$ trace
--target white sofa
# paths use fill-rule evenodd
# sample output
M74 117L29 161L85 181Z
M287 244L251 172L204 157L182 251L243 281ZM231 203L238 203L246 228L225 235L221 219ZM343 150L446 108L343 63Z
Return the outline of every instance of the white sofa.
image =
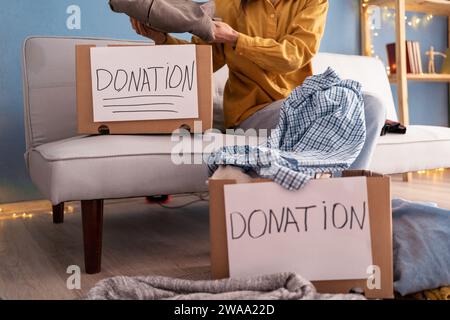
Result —
M170 136L78 136L76 131L75 44L87 44L126 43L122 41L81 38L32 37L25 41L23 49L23 71L26 148L25 157L30 176L43 195L53 203L53 215L55 224L63 222L64 201L82 201L82 211L86 272L99 273L101 264L101 240L103 205L103 199L200 192L206 191L207 170L204 164L186 165L176 165L171 160L171 151L176 142L172 142ZM450 167L450 129L430 126L409 126L407 135L390 135L380 138L370 170L388 174L443 167ZM389 119L397 119L389 83L383 65L377 59L321 53L314 59L314 72L320 72L330 65L346 78L352 78L361 82L365 90L379 97L387 107ZM215 114L220 113L221 95L228 71L222 68L216 75Z

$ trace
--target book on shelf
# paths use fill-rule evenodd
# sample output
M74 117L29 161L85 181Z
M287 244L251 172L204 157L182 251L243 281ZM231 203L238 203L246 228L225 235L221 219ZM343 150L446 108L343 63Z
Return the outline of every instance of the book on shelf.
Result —
M406 57L407 73L412 74L419 74L423 73L422 60L421 54L420 43L416 41L406 41ZM396 43L391 43L386 45L387 51L388 62L391 74L396 74L397 69L396 52Z
M421 74L423 73L422 55L421 51L420 44L417 40L415 43L414 41L415 47L415 51L417 56L418 68L418 73Z
M417 73L417 69L416 56L414 52L414 49L412 41L407 41L406 45L407 47L407 54L409 58L410 64L410 73L414 73L413 74Z

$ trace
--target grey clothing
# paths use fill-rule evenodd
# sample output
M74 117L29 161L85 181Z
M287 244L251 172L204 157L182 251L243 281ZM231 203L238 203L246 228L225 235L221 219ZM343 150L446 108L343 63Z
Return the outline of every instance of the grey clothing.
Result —
M386 119L386 114L385 107L378 98L370 94L364 93L364 108L366 128L366 141L360 154L350 168L356 170L365 170L369 168L371 159L376 146L376 143ZM253 129L268 129L270 130L275 129L279 121L281 108L284 100L280 100L272 103L254 114L242 122L238 127L244 130Z
M113 11L126 14L134 18L148 26L156 30L167 33L181 33L188 32L198 36L205 41L210 42L214 41L213 20L215 10L214 1L203 4L189 0L109 0L110 7Z
M194 281L168 278L164 277L116 277L103 280L88 292L87 299L92 300L364 300L363 295L351 294L319 294L311 283L295 273L281 273L277 274L244 279L230 279L207 281Z
M450 211L439 208L435 205L431 204L412 202L399 199L394 199L392 203L393 211L394 276L394 287L396 291L403 295L450 285Z

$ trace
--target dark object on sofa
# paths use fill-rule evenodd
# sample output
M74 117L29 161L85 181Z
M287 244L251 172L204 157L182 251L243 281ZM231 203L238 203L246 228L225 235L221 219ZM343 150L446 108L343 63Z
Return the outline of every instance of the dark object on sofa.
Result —
M212 42L214 38L213 20L215 8L213 1L205 3L200 3L189 0L108 0L112 10L119 13L124 13L133 18L156 30L167 33L181 33L188 32L193 34L208 42Z
M383 136L389 133L400 134L406 134L407 128L403 125L401 123L390 120L386 120L384 127L382 129L381 136Z

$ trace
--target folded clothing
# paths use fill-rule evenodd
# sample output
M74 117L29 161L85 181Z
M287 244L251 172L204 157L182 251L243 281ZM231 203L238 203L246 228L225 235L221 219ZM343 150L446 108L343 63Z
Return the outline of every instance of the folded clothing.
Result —
M124 13L136 19L142 23L156 30L167 33L181 33L188 32L193 34L208 42L214 41L214 28L213 19L215 10L214 1L202 4L191 0L108 0L112 10L119 13Z
M437 206L423 203L413 202L397 199L393 199L393 229L394 251L394 287L396 291L403 295L414 293L425 290L437 288L450 285L450 211L439 208Z
M280 119L277 127L272 132L267 142L257 146L232 146L222 148L211 154L208 160L209 174L211 175L222 165L231 165L243 168L247 172L255 173L260 177L270 179L289 190L296 190L302 187L318 173L331 173L338 174L350 167L361 152L366 139L366 132L363 95L361 89L361 84L352 80L342 80L333 69L329 68L325 73L307 78L302 85L295 89L284 102L280 112Z

